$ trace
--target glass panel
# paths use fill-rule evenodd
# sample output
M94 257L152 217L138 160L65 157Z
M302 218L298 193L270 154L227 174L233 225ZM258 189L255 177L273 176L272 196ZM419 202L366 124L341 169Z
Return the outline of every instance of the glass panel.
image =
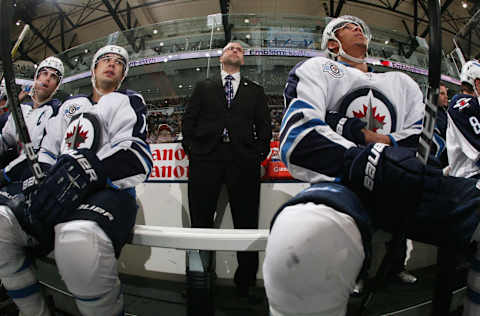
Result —
M174 131L175 135L179 136L181 113L196 83L204 78L219 75L219 57L225 41L224 25L216 23L211 16L165 22L116 33L65 51L59 56L66 64L66 76L61 95L72 95L91 92L90 69L91 60L96 50L107 44L114 44L126 47L130 55L130 70L123 86L141 93L148 104L150 132L156 133L160 124L168 124ZM242 75L262 85L265 89L274 118L274 127L278 130L283 104L282 95L288 73L295 64L309 57L324 54L320 49L323 28L330 19L325 17L283 16L257 15L249 14L224 17L231 27L232 39L241 42L245 50L245 65L242 69ZM415 50L410 51L411 41L407 36L389 30L376 28L372 29L373 37L369 47L369 59L376 71L386 71L394 69L407 72L419 83L421 87L425 86L428 66L428 50L415 43ZM458 77L456 69L449 60L445 59L442 66L442 73L448 76L443 78L453 85ZM219 15L218 21L223 21Z

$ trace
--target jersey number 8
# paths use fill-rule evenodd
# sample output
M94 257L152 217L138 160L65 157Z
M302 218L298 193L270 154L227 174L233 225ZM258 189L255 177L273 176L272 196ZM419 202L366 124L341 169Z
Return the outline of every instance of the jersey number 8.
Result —
M476 135L480 134L480 123L478 119L474 116L473 116L469 118L469 121Z

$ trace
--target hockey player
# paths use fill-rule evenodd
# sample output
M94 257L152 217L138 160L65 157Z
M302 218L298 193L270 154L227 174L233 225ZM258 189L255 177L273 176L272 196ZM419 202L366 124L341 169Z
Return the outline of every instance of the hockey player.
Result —
M443 177L440 171L424 166L415 156L414 147L421 131L424 107L419 87L411 78L399 72L371 73L365 61L371 32L362 20L351 16L342 16L331 21L324 30L322 45L335 60L319 57L312 58L294 67L289 76L285 93L287 108L281 127L280 144L281 157L294 177L313 184L280 208L273 220L263 267L264 281L272 315L316 315L345 316L348 299L360 271L369 265L372 230L379 229L394 233L402 230L408 238L441 246L455 245L467 248L479 221L475 209L480 203L480 191L475 187L476 181L469 179ZM327 112L340 113L331 117Z
M480 179L480 142L479 138L480 130L480 107L479 103L480 79L480 62L477 60L472 60L465 63L462 68L460 76L462 89L461 93L454 96L450 102L447 112L448 122L446 136L448 160L449 162L449 174L453 176ZM468 315L476 315L480 314L480 300L478 300L480 293L480 283L478 280L480 272L473 264L468 276L467 304L465 310ZM476 260L478 260L479 254L477 249L477 256Z
M58 57L50 56L41 62L37 68L34 77L34 82L30 92L32 102L25 103L21 104L22 112L35 150L38 151L40 146L41 141L45 133L46 124L50 117L56 115L61 102L53 97L60 87L64 74L64 67L62 62ZM13 117L9 115L6 123L1 132L0 141L0 157L10 161L12 156L17 150L18 138L15 123ZM25 155L21 155L18 159L13 161L4 168L2 180L3 184L16 179L19 180L24 170L27 166L25 162ZM19 93L19 101L23 100L27 94L24 90Z
M480 88L480 62L476 60L472 60L465 63L461 72L460 79L463 87L463 92L472 91L473 95L462 93L455 95L450 102L448 109L448 124L446 136L449 167L450 167L449 174L453 176L464 177L473 177L480 178L480 168L479 164L480 152L480 141L479 137L480 131L480 108L478 99Z
M45 133L45 128L47 120L56 114L61 103L56 99L52 99L61 84L64 73L64 67L62 61L55 57L51 56L42 61L37 68L34 77L33 88L31 92L33 102L21 104L22 112L35 149L39 149L41 140ZM9 188L3 188L11 193L18 193L20 190L20 183L16 184L23 176L24 171L27 166L24 153L16 159L18 152L17 144L18 138L15 124L12 116L6 112L1 115L6 117L6 121L2 129L0 137L0 165L3 169L0 178L1 187L10 184ZM3 85L0 88L0 99L5 99L4 107L8 107L6 90ZM27 94L24 90L19 93L19 101L23 100ZM4 291L2 286L1 293Z
M123 47L109 45L97 50L91 65L93 92L90 96L79 95L64 102L57 115L49 121L39 154L39 162L51 166L40 186L26 189L31 191L30 206L25 209L0 207L0 275L6 288L23 315L51 315L40 292L33 269L25 254L24 247L35 246L36 252L46 253L52 249L60 274L76 300L77 306L82 315L123 315L123 299L117 268L117 259L132 230L136 216L135 185L145 180L151 169L153 162L146 140L146 105L141 95L129 90L118 90L128 71L128 53ZM32 181L25 181L26 187Z

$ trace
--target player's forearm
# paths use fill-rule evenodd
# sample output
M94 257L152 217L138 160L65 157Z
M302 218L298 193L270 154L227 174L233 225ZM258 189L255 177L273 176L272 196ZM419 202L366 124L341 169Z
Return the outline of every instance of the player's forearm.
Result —
M361 130L364 135L366 144L377 143L381 143L389 145L392 145L390 137L388 135L384 135L376 133L372 131L365 129L363 129Z

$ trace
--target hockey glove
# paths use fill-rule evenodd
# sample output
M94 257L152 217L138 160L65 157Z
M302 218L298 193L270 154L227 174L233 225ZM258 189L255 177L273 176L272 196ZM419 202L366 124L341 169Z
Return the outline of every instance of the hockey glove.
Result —
M358 195L367 208L375 214L373 217L374 221L383 217L383 213L387 213L391 216L403 214L412 210L417 206L421 198L424 184L424 177L427 171L425 167L415 156L415 152L410 149L402 147L394 147L379 143L375 143L362 148L358 147L352 147L345 152L344 168L345 174L342 181L353 191Z
M49 227L61 222L63 217L81 204L85 197L94 192L105 187L107 179L100 162L95 153L85 149L79 149L60 156L54 166L48 170L45 180L41 184L38 189L31 194L31 204L27 211L31 218L32 222L39 221Z
M341 113L332 111L328 111L325 118L326 122L334 131L342 136L347 139L359 145L365 145L365 137L362 131L361 131L367 124L357 118L350 118L344 117Z

